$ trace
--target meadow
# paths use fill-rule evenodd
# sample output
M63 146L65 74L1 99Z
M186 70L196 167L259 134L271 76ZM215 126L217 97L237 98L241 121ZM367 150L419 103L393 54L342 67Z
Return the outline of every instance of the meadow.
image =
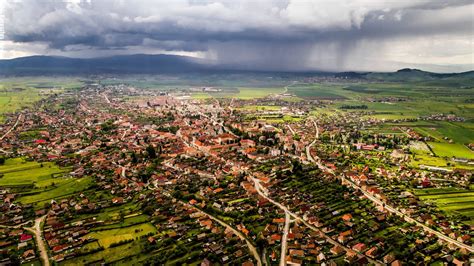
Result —
M27 161L23 158L16 158L12 159L7 159L4 165L0 165L0 174L4 174L0 179L0 186L32 186L36 188L43 188L51 186L53 183L59 185L67 180L61 177L64 173L69 172L70 168L61 168L53 163L49 162L40 163L32 161Z
M66 260L59 263L59 265L85 265L99 262L103 261L108 263L119 260L126 257L138 254L142 251L142 248L139 241L133 241L135 242L128 243L121 245L113 247L97 252L91 254L86 256L81 256ZM87 245L92 248L94 247L90 244L94 244L97 242L93 242Z
M474 152L465 146L461 144L457 143L434 142L428 142L428 143L436 155L442 157L452 157L470 159L474 159Z
M43 77L35 77L33 78L7 78L0 81L0 123L4 120L3 114L15 112L23 108L32 106L36 102L49 95L50 94L60 92L66 89L79 88L83 84L78 78L65 78Z
M285 92L283 87L259 88L239 87L241 88L238 88L239 92L235 95L229 96L230 98L234 97L235 98L247 100L252 99L259 98L263 98L273 94L277 94Z
M453 188L435 188L429 189L416 190L415 193L421 200L433 202L438 206L438 208L449 213L460 214L465 216L469 219L466 222L467 224L474 225L474 190L469 190Z
M94 183L92 177L84 177L79 179L73 178L68 178L68 180L60 183L59 185L54 185L47 189L35 190L28 194L24 194L19 197L18 201L24 204L34 204L37 209L43 207L53 199L57 201L62 198L88 190Z
M119 228L92 232L85 236L87 237L97 239L100 246L107 248L112 244L127 240L133 240L138 237L149 234L149 233L153 233L153 234L157 232L156 228L150 223L143 223L141 224L129 226L126 226Z

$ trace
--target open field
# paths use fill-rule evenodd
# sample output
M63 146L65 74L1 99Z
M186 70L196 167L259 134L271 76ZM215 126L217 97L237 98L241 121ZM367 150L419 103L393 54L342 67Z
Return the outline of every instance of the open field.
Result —
M11 113L31 105L42 98L36 89L13 90L9 89L5 89L1 87L3 85L0 85L0 123L3 119L2 114Z
M232 98L233 97L241 99L246 99L263 98L272 94L277 94L282 93L284 92L284 88L277 88L279 87L273 88L255 88L241 87L243 88L238 88L240 92L230 97Z
M90 177L84 177L79 179L72 178L68 178L68 180L57 185L51 186L50 188L41 190L33 191L35 194L21 196L18 201L25 204L35 203L40 207L51 200L57 200L63 197L84 191L93 185L93 179Z
M81 86L82 82L75 78L67 78L35 77L33 78L11 78L0 81L0 122L4 120L2 114L14 112L25 107L29 107L34 103L47 96L48 94L60 92L68 88L77 88Z
M264 105L248 105L240 108L236 108L236 110L249 111L277 111L281 110L281 108L280 106Z
M116 229L133 225L144 223L150 220L149 216L138 213L135 214L137 215L129 215L132 217L127 217L126 215L122 222L121 223L118 219L116 223L115 223L98 227L93 229L93 231L99 231L109 229ZM103 221L109 222L112 220L105 220Z
M108 248L111 244L120 242L121 241L134 239L141 236L146 235L150 233L156 233L156 228L152 224L148 223L114 229L100 231L89 233L86 237L94 238L98 240L100 245L106 248Z
M195 99L205 99L212 98L212 97L209 93L203 92L195 92L191 94L191 97Z
M467 190L451 188L443 188L441 189L424 189L415 191L415 194L425 201L429 201L433 202L442 210L452 213L456 213L461 214L469 218L469 220L465 222L469 224L474 224L474 190Z
M428 143L437 156L444 157L453 157L470 159L474 159L474 152L469 149L463 145L458 143L450 144L450 143L428 142Z
M44 188L52 185L53 183L58 185L66 181L68 179L62 178L63 174L69 172L70 169L66 168L61 168L54 164L49 162L41 163L30 161L25 161L23 158L7 159L5 164L0 166L0 173L4 174L0 179L0 186L17 186L32 185L37 188Z
M140 244L137 240L133 242L106 249L86 256L82 256L63 261L58 264L61 265L84 265L99 261L112 262L128 256L134 255L140 253L142 249Z
M341 100L342 99L346 99L349 93L342 91L342 87L338 85L326 84L296 84L296 85L288 87L288 93L295 95L300 98L307 99L337 99Z

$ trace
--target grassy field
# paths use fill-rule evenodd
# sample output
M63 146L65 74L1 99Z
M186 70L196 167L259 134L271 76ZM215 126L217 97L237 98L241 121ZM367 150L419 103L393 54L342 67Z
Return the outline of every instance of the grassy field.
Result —
M100 261L111 262L130 256L138 254L141 252L142 248L138 240L133 242L122 245L106 249L86 256L82 256L63 261L58 264L61 265L85 265L90 264L94 262Z
M0 83L0 123L4 119L2 114L11 113L16 111L25 107L31 106L35 102L36 102L42 98L39 93L38 90L32 89L17 90L5 89Z
M157 231L153 225L149 223L142 224L114 229L100 231L94 232L89 233L86 237L94 238L97 239L100 245L106 248L108 248L111 244L126 240L130 240L150 233L156 233Z
M137 215L129 215L132 217L125 217L125 218L122 222L118 221L115 223L108 225L101 226L93 229L93 231L96 231L108 229L116 229L133 225L144 223L150 220L149 216L138 213L135 214ZM104 220L107 222L114 221L112 220Z
M203 92L195 92L191 94L191 97L195 99L208 99L213 97L208 93L204 92Z
M7 159L5 164L0 166L0 173L4 174L0 179L0 186L15 186L32 185L37 188L43 188L51 186L53 183L59 185L67 180L61 177L63 173L69 172L70 168L61 168L54 164L49 162L41 163L26 160L22 158Z
M68 88L77 88L83 85L78 79L72 78L36 77L34 78L10 78L0 81L0 122L2 122L4 118L2 114L14 112L25 107L29 107L34 103L47 96L50 94L60 92Z
M285 92L283 87L279 88L255 88L241 87L243 88L239 88L239 92L231 97L232 98L233 97L241 99L248 99L246 100L258 98L263 98L272 94L277 94Z
M340 99L345 99L352 96L352 94L342 90L342 86L338 85L328 84L299 84L288 87L288 93L295 95L300 98L307 99L337 99L342 100Z
M454 144L449 143L429 142L428 143L436 155L442 157L454 157L461 158L474 159L474 152L469 149L463 145L458 143L452 143Z
M240 108L236 108L237 110L248 111L277 111L281 110L281 108L280 106L264 105L248 105Z
M474 225L474 190L467 190L452 188L442 188L440 189L424 189L415 191L415 194L425 201L430 201L435 203L440 209L445 211L449 213L456 213L464 215L470 219L465 223L469 224Z
M57 200L63 197L78 193L86 190L91 187L94 183L92 177L84 177L79 179L72 178L68 178L68 180L59 184L46 189L39 190L39 189L32 191L35 194L20 196L18 201L24 204L34 203L40 208L45 204L51 201L52 199Z

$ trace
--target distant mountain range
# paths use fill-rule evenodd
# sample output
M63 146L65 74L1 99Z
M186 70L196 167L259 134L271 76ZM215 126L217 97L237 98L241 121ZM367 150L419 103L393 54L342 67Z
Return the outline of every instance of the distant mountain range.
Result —
M56 75L111 74L177 74L193 72L213 73L229 71L232 72L250 72L247 70L233 67L211 64L203 60L191 57L171 55L152 55L138 54L136 55L127 55L85 59L51 56L33 56L4 60L0 60L0 76ZM339 73L321 72L313 72L319 74L332 75L338 77L355 78L372 80L395 81L428 81L439 80L464 79L474 80L474 71L459 73L440 74L409 68L388 73L370 72L343 72ZM309 75L308 71L300 74Z
M401 69L395 72L343 72L334 74L337 77L342 77L364 79L372 80L389 81L433 81L437 80L460 79L474 79L474 71L463 72L459 73L437 73L429 72L417 69L404 68L406 69Z
M197 59L189 57L170 55L146 55L141 54L137 55L131 55L84 59L52 56L34 56L18 58L7 60L0 60L0 74L5 75L45 75L52 74L56 75L67 74L77 74L126 73L134 74L141 73L175 73L191 71L200 71L207 70L209 67L201 62Z

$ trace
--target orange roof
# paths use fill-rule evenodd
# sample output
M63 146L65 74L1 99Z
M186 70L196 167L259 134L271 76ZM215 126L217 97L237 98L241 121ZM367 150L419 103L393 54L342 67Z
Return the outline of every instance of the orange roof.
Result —
M274 218L273 221L273 223L285 223L285 219L283 218Z
M280 241L282 237L280 236L282 235L277 234L273 234L272 236L271 234L271 239L275 241Z
M342 216L342 219L345 221L349 221L353 218L351 214L346 214Z

